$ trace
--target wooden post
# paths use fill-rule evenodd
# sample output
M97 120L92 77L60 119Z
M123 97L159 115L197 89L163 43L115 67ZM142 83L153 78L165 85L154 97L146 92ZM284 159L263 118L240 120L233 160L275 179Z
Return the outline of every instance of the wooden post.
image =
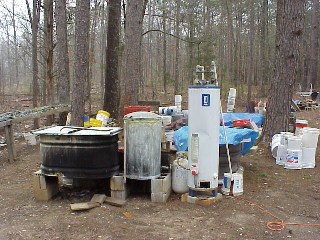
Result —
M7 146L9 157L9 162L13 163L12 162L16 159L16 154L14 146L14 139L13 134L12 123L10 122L9 124L5 126L5 134L6 138Z

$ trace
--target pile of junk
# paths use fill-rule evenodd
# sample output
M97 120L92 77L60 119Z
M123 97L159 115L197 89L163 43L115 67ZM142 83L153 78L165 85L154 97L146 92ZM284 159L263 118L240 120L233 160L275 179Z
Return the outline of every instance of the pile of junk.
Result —
M230 182L234 182L233 194L243 194L243 168L241 164L241 157L248 153L258 136L264 121L264 114L254 113L234 113L236 94L236 89L231 88L228 97L227 112L223 114L220 99L220 88L217 83L215 63L213 61L208 71L202 66L196 66L197 77L194 85L188 87L188 109L182 109L182 95L175 95L172 106L159 107L157 113L151 111L149 106L133 106L127 107L123 128L108 126L110 114L102 110L98 112L95 119L86 117L85 122L85 127L63 126L57 126L33 132L40 136L41 173L47 175L59 173L68 179L87 178L108 178L121 175L124 179L147 180L161 178L163 169L170 171L172 190L177 193L186 193L190 196L195 197L202 191L211 192L213 197L217 196L222 184L222 193L230 195ZM164 162L162 155L169 152L174 156L171 161ZM119 134L123 131L123 148L119 143ZM210 75L209 81L205 79L205 73ZM98 126L94 125L103 123Z

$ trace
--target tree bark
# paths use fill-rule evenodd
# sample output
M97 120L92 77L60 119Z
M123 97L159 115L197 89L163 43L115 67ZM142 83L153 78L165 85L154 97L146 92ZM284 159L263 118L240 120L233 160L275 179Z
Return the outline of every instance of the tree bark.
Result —
M106 57L105 80L104 103L103 108L110 113L113 118L118 119L119 109L120 86L119 81L119 50L120 32L121 10L121 2L118 0L109 0L108 9L108 25L107 40Z
M32 22L32 75L33 75L32 79L33 99L33 108L39 107L38 106L39 89L38 74L38 50L37 46L38 34L38 28L40 9L40 0L33 0ZM33 128L35 129L39 128L39 119L37 118L35 119L34 120L34 124Z
M67 31L67 21L66 8L66 4L65 0L55 0L55 7L56 29L56 40L57 62L57 78L58 100L59 104L70 104L70 83L69 60L68 44ZM59 125L65 125L67 113L61 113L59 116Z
M309 85L312 84L313 89L316 89L318 80L318 68L319 48L319 0L313 0L312 21L311 37L310 42L311 47L310 50L310 71L309 75L308 80Z
M46 100L47 104L52 105L54 102L54 95L53 66L53 47L54 49L53 42L53 0L45 0L44 3L44 16L45 34L44 41L45 45L44 47L45 55L44 53L45 59L45 77L44 81L46 82L46 94L47 98ZM47 117L47 121L46 124L50 126L53 122L53 117L52 115Z
M138 0L134 1L128 1L127 8L125 24L125 41L123 71L123 76L121 80L121 87L120 106L119 110L120 112L119 116L122 117L123 113L124 106L137 105L138 101L139 85L140 78L142 77L141 64L141 51L142 31L144 14L147 2L147 0Z
M85 85L87 81L88 77L89 57L89 39L90 17L90 0L77 0L76 6L75 23L75 60L73 80L72 89L71 114L71 125L78 126L83 126L83 118L85 111Z
M275 69L274 76L271 83L270 95L268 101L266 119L264 130L264 136L266 141L270 141L273 135L282 131L288 131L289 125L289 114L294 85L297 75L297 68L300 51L300 45L302 40L304 21L304 12L305 0L293 0L289 1L283 0L278 0L277 5L277 18L276 22L277 26L276 35L276 46Z
M175 79L174 77L175 84L174 93L177 94L181 94L181 82L179 74L180 58L180 43L179 45L180 37L180 26L179 28L180 20L180 9L181 5L180 0L175 0L176 4L175 29L175 37L176 35L175 42L175 49L176 53L175 58L175 75L174 73Z

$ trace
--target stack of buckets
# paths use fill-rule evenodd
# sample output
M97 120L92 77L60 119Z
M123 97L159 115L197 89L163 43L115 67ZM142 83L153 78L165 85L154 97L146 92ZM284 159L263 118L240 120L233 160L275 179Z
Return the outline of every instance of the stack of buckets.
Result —
M320 129L305 127L308 122L303 122L304 125L300 125L298 130L296 131L297 135L289 132L282 132L274 136L272 140L272 154L276 159L276 164L281 165L288 169L289 169L315 168L315 160L318 137L320 133Z
M236 93L236 89L234 88L230 88L229 91L227 106L227 112L232 112L234 111L235 103Z

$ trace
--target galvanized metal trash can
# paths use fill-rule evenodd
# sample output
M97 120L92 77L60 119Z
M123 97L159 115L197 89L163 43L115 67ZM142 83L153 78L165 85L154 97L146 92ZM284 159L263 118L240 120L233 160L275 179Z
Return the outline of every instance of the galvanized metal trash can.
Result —
M125 176L130 179L145 180L156 178L160 176L161 164L161 119L159 115L149 112L134 112L124 116L125 159Z

